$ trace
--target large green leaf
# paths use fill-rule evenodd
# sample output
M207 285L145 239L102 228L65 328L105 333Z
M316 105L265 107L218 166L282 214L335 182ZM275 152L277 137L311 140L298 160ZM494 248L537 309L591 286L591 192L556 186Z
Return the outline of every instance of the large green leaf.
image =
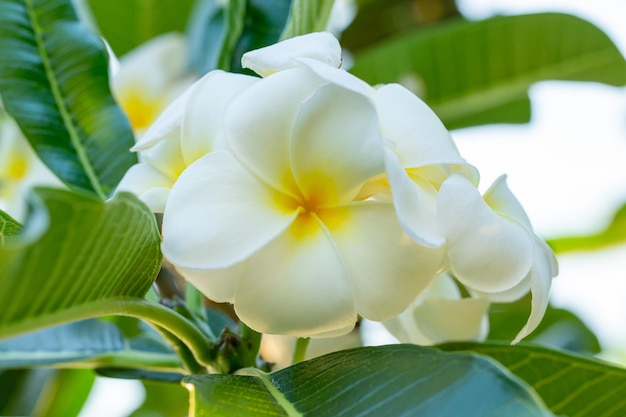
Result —
M182 367L178 358L169 345L152 329L143 324L141 333L130 337L125 337L114 323L101 319L90 319L44 329L0 342L0 368L17 368L39 366L83 367L107 367L128 368L141 367L154 370L180 372Z
M452 21L417 31L377 44L355 55L355 64L351 72L373 84L405 81L413 85L417 92L434 110L450 129L490 123L524 123L530 119L530 106L527 90L533 83L544 80L562 80L595 81L618 86L626 84L626 61L610 39L595 26L579 18L565 14L548 13L542 14L494 17L483 21Z
M103 198L116 187L126 170L136 162L136 157L128 149L135 143L129 123L111 95L109 86L107 54L103 42L78 21L71 0L1 0L0 5L0 92L7 112L14 117L22 131L45 164L71 188L86 190Z
M440 347L446 350L463 351L471 351L491 356L533 387L553 413L570 417L605 417L626 415L626 401L624 401L624 393L626 389L626 369L582 355L567 353L539 346L525 345L512 346L501 344L482 344L464 343L444 345Z
M333 353L269 374L257 372L250 376L236 375L197 375L185 377L182 383L190 389L194 408L190 414L196 416L206 415L235 417L242 416L389 416L412 415L445 417L449 416L480 417L498 416L517 417L544 416L549 415L534 395L525 385L493 362L474 354L451 354L412 345L394 345L379 347L361 348Z
M5 242L0 251L0 339L28 331L85 317L90 303L121 297L143 297L153 283L161 263L160 238L154 217L150 210L133 195L126 193L117 194L113 199L103 202L94 197L63 190L38 188L31 195L31 201L35 208L30 214L21 233L15 239Z
M89 5L102 34L116 54L120 56L157 35L173 31L183 32L185 28L195 0L88 0Z
M603 231L585 236L563 237L549 240L548 243L556 253L563 253L575 251L586 251L602 249L616 245L626 243L626 205L623 205L615 214L610 224Z

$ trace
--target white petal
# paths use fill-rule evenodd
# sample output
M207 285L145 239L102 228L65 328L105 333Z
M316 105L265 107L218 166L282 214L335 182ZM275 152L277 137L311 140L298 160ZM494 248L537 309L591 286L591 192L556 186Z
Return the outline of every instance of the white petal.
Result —
M140 161L151 165L156 169L164 174L174 182L186 167L181 152L179 137L171 137L157 143L153 146L140 153L139 157Z
M196 84L194 84L180 96L171 103L159 116L136 144L130 149L133 151L142 151L147 149L164 140L179 140L181 131L181 126L186 104Z
M496 179L489 189L485 192L484 197L485 202L498 214L514 219L523 224L531 231L533 230L529 219L523 208L517 199L510 190L506 182L506 175L503 175Z
M279 203L280 195L274 190L261 182L241 165L231 154L224 152L214 152L200 159L186 169L172 188L164 213L162 250L165 256L178 267L201 269L215 269L231 266L243 260L262 247L289 226L297 214L284 209Z
M437 190L428 182L416 179L412 180L401 165L395 154L387 149L386 154L386 169L396 211L399 220L406 233L415 241L420 244L433 247L440 247L445 243L445 239L439 231L436 223L437 197Z
M321 219L329 228L352 280L356 292L358 312L365 318L376 321L384 320L400 313L428 286L442 268L443 250L423 247L416 244L405 234L398 222L392 204L364 202L330 209L319 214Z
M303 57L307 57L323 63L332 67L337 68L341 65L341 48L336 38L331 34L327 32L317 32L291 38L273 45L262 48L245 53L242 58L242 67L251 69L261 76L265 77L276 72L296 67L302 65L294 58Z
M333 243L321 226L315 220L304 235L299 228L299 218L290 228L258 252L249 258L246 269L240 280L235 297L235 309L239 317L249 326L259 332L304 337L327 337L347 333L354 327L357 318L353 288Z
M196 83L194 89L188 98L183 118L181 134L181 144L183 156L186 164L189 165L196 160L215 149L215 143L218 131L222 125L224 110L233 97L256 82L259 78L238 74L233 74L220 71L211 71Z
M144 85L146 90L158 94L165 86L183 75L186 68L187 54L186 39L184 35L176 33L167 33L151 39L125 55L120 60L120 66L112 80L114 90L119 91L128 87L133 88L139 84Z
M478 180L478 171L461 157L446 128L432 110L422 101L408 90L397 84L390 84L381 87L374 92L374 100L379 116L381 128L384 137L395 144L393 149L404 168L411 168L442 164L451 165L454 171L461 172L476 185Z
M306 198L310 200L321 200L322 205L331 205L345 201L351 201L366 180L384 172L384 149L378 128L375 111L366 98L331 84L317 89L312 97L306 100L302 105L294 126L291 150L292 167L296 182Z
M291 171L290 148L293 127L301 104L324 82L313 74L306 68L297 68L278 73L271 77L261 80L238 95L225 112L225 138L233 153L250 169L267 183L286 193L293 193L295 182Z
M527 294L531 288L531 282L532 272L529 272L527 276L515 286L507 290L500 292L490 293L470 290L471 294L478 297L486 298L495 303L510 303L518 300Z
M549 302L549 295L552 279L559 273L554 254L544 241L535 236L535 253L532 271L531 272L531 290L532 294L531 309L531 313L527 322L512 343L515 344L532 332L539 324L545 313Z
M216 270L208 270L177 267L175 268L185 279L191 283L203 294L208 298L216 302L226 302L233 303L235 292L239 279L246 267L246 260L230 267Z
M116 192L125 191L133 193L139 197L154 213L162 213L164 209L167 198L174 181L148 163L140 163L131 167L124 176L118 186Z
M427 298L413 310L414 319L426 338L430 339L430 344L457 341L481 340L486 336L487 324L487 313L489 306L489 300L478 298L465 298L456 300Z
M527 274L532 266L533 248L533 238L529 231L520 223L503 219L493 212L481 197L476 188L463 176L454 174L441 185L438 198L438 224L441 231L446 237L451 270L458 280L471 289L487 292L496 292L508 290L519 283Z

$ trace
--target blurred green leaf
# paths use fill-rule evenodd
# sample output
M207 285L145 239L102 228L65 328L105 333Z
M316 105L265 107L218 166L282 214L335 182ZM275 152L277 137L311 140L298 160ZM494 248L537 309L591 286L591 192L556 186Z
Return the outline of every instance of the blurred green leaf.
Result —
M534 388L554 414L572 417L605 417L626 415L626 403L623 398L626 387L626 369L590 357L564 352L543 347L523 344L513 346L501 344L491 344L457 343L439 346L439 348L450 351L469 351L491 356Z
M451 416L478 417L499 416L516 417L545 416L549 415L532 391L494 362L473 354L451 354L413 345L393 345L378 347L359 348L332 353L270 374L256 373L252 376L232 375L194 375L183 378L183 383L192 394L192 415L236 416L295 416L299 415L322 416L389 416L410 415L446 417Z
M115 53L120 56L158 35L173 31L184 32L195 0L87 0L100 31Z
M457 18L461 16L456 6L455 0L357 0L358 13L353 21L341 35L341 43L343 47L355 53L362 49L381 41L420 28L426 27L451 18Z
M15 368L41 366L53 366L93 368L98 367L140 367L148 369L180 372L182 367L177 356L165 341L153 330L146 325L141 325L142 331L130 338L124 336L114 323L101 319L90 319L36 331L0 342L0 368Z
M71 0L3 0L0 5L0 91L6 110L15 120L43 162L70 188L85 190L103 198L114 189L128 168L136 162L136 156L127 150L134 144L133 134L127 119L112 97L109 87L107 53L101 40L78 21Z
M52 381L48 381L37 403L33 416L38 417L75 417L79 415L91 391L95 378L94 372L90 370L65 369L56 371Z
M278 42L286 24L289 14L291 4L291 0L246 0L246 16L243 31L233 51L231 66L232 72L240 72L253 73L248 70L244 71L241 65L241 57L246 52L273 44Z
M281 36L281 40L314 32L323 31L326 27L334 1L335 0L292 0L290 15L287 24Z
M0 210L0 245L8 238L16 235L20 232L22 225L14 219L4 211Z
M570 311L549 306L539 326L529 336L523 339L527 342L535 342L545 346L580 353L599 353L601 349L597 338L582 320ZM490 331L488 337L488 341L511 341L525 324L530 314L530 295L527 296L513 303L496 303L491 306L489 314Z
M123 297L143 297L153 283L161 264L160 237L153 214L132 194L120 193L106 203L89 196L62 190L38 188L30 195L34 209L30 214L20 235L0 247L0 306L0 339L45 327L89 317L89 307L92 303Z
M482 21L458 21L441 24L377 44L356 54L352 73L372 84L402 82L409 86L428 103L450 129L492 123L524 123L530 120L530 105L527 90L533 83L544 80L595 81L617 86L626 85L626 61L607 35L590 23L574 16L554 13L495 17Z
M190 51L190 66L201 75L216 69L230 70L232 54L237 42L242 34L246 12L246 0L236 0L225 2L217 0L199 0L196 4L188 28Z
M565 237L552 239L547 242L556 253L565 253L575 251L587 251L604 249L616 245L626 243L626 205L623 205L615 214L610 224L603 231L593 234L585 236Z
M142 405L127 417L179 417L187 415L189 404L189 393L179 383L173 383L150 381L142 381L146 392L146 396Z

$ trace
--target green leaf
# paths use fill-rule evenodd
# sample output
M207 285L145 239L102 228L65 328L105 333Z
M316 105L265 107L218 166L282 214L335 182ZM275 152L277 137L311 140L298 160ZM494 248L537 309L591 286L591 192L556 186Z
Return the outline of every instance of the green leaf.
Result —
M89 5L100 31L115 53L120 56L157 35L173 31L184 31L194 4L196 0L88 0Z
M90 370L66 369L56 370L55 374L51 381L47 381L44 389L37 403L37 407L32 415L38 416L55 417L75 417L79 415L90 393L95 381L95 376L94 372Z
M358 13L350 24L341 35L341 43L343 47L355 53L361 49L366 48L378 42L420 27L431 25L450 18L457 18L461 16L454 0L356 0Z
M610 224L603 231L585 236L565 237L548 240L548 243L556 253L565 253L575 251L583 251L598 250L621 244L626 243L626 205L623 205L615 214Z
M250 70L243 70L241 63L241 58L243 54L249 51L270 45L278 42L285 27L289 15L291 0L247 0L246 15L243 31L233 51L231 65L232 72L244 72L252 74Z
M142 381L146 394L145 400L141 406L129 415L129 417L178 417L187 415L189 404L189 393L179 384L151 381Z
M582 320L570 311L549 306L539 326L529 336L523 339L527 342L534 342L555 348L581 353L599 353L601 349L597 337ZM489 330L488 341L511 341L526 322L530 314L531 296L527 296L513 303L493 303L489 312Z
M193 408L190 415L235 416L381 416L417 415L421 417L474 416L486 417L491 416L524 417L549 415L526 385L505 371L496 363L474 354L451 354L412 345L393 345L380 347L361 348L332 353L270 374L255 371L254 376L230 375L196 375L185 377L182 383L191 391Z
M124 336L114 323L101 319L89 319L32 332L0 343L0 368L15 368L39 366L53 366L93 368L98 367L142 368L163 371L180 372L182 367L178 358L173 351L157 333L146 325L141 326L141 332L129 338Z
M221 69L227 71L231 70L231 58L236 44L242 33L246 12L246 0L236 0L225 2L214 0L201 0L196 3L188 28L190 49L190 66L201 75L216 69Z
M107 52L101 40L78 21L71 0L3 0L0 5L0 91L6 110L15 120L43 162L70 188L85 190L103 198L115 188L127 169L136 162L136 156L128 151L135 142L129 123L111 95L108 78Z
M326 27L334 1L335 0L293 0L291 8L290 17L284 31L281 36L281 40L314 32L323 31Z
M626 61L607 35L591 24L579 18L564 14L547 13L543 14L496 17L477 22L459 21L441 24L377 44L356 54L352 73L372 84L406 81L433 109L450 129L490 123L522 123L530 120L530 105L527 90L533 83L544 80L595 81L617 86L626 85Z
M133 195L121 192L105 203L93 197L56 189L37 188L30 196L34 209L28 217L21 235L0 247L0 306L0 339L48 326L84 318L90 303L123 297L143 297L153 283L161 264L160 238L155 219L150 210Z
M14 219L4 211L0 210L0 245L4 244L5 240L9 241L8 240L19 233L22 227L21 224Z
M463 351L471 351L490 356L508 368L512 372L532 386L542 398L547 406L556 414L571 417L605 417L626 415L626 401L624 401L624 390L626 386L626 369L592 358L542 347L522 344L514 346L499 344L485 344L462 343L444 345L438 347L446 350Z

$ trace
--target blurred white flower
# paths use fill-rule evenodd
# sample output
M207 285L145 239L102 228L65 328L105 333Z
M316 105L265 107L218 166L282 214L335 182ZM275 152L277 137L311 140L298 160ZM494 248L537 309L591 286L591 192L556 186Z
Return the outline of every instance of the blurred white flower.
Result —
M23 136L15 122L4 116L0 122L0 209L6 212L20 222L24 221L26 216L27 204L26 198L29 190L35 186L51 186L60 187L64 185L57 178L39 159L24 136Z
M556 258L551 250L534 232L527 216L520 204L508 188L504 176L499 177L482 198L474 185L463 176L456 174L446 180L441 187L438 198L438 226L446 238L449 268L453 275L472 293L486 297L495 302L511 302L520 298L530 290L532 294L532 311L527 323L513 342L519 341L537 327L548 305L551 281L558 273Z
M194 82L195 78L187 73L187 47L185 35L175 33L169 33L155 37L129 52L121 58L118 65L113 66L111 81L113 93L121 107L127 116L136 135L140 137L164 109L168 105Z
M318 33L296 38L244 55L243 64L267 76L237 94L226 108L223 118L224 151L209 153L186 168L172 188L164 211L162 248L165 255L186 278L213 300L233 302L237 315L249 326L260 332L300 336L328 337L348 333L354 326L358 315L380 321L400 313L425 288L441 269L443 250L423 247L411 241L398 223L392 203L363 192L364 185L385 174L385 151L372 87L338 68L341 61L339 44L330 34ZM202 118L188 124L200 132ZM206 118L211 109L199 107Z
M433 282L412 304L405 312L383 323L390 333L403 343L412 343L422 345L430 345L453 341L483 341L488 334L488 319L487 315L490 302L485 298L462 298L460 291L452 278L447 274L441 274Z

